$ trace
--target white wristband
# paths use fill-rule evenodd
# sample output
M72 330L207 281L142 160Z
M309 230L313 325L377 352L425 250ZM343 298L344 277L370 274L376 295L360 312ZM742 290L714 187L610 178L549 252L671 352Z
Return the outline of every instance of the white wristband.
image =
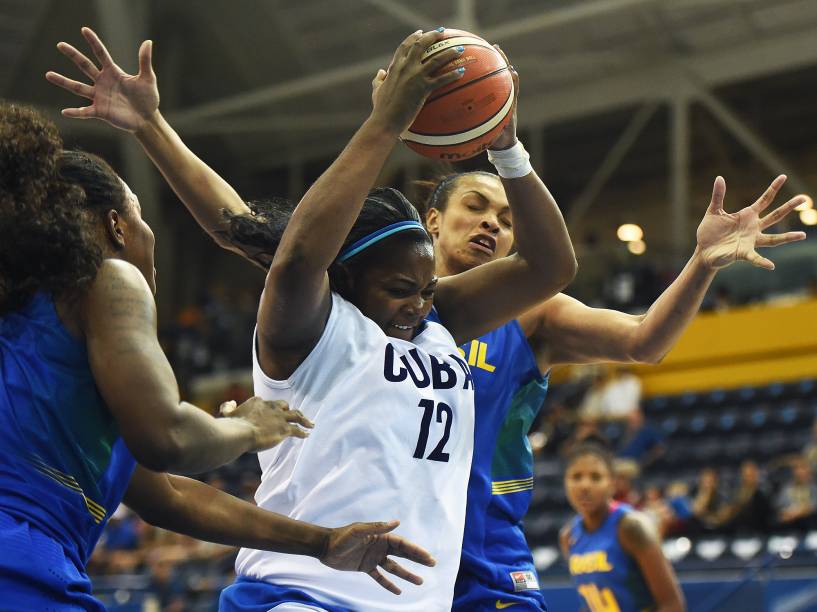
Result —
M500 177L507 179L519 178L527 175L533 171L532 165L530 163L530 156L519 140L514 146L504 150L487 150L488 159L495 167Z

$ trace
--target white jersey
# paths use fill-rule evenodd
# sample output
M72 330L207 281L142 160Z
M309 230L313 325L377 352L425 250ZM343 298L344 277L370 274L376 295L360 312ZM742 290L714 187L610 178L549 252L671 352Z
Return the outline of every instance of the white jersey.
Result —
M266 399L284 399L316 424L307 440L289 438L273 449L259 453L263 479L255 497L259 507L331 528L359 521L401 520L395 532L430 551L438 563L433 569L406 562L407 566L423 577L425 583L419 587L396 578L403 593L395 597L364 573L334 571L312 558L242 548L235 563L238 574L300 589L320 601L357 610L435 611L451 608L463 537L467 489L473 446L474 412L473 384L467 364L460 358L455 341L444 327L431 321L411 342L389 337L352 304L333 293L330 316L319 342L288 380L276 381L264 375L253 350L254 391Z

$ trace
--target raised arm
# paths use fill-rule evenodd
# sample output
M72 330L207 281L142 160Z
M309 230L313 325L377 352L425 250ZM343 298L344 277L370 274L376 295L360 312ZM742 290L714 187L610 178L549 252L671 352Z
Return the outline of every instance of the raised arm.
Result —
M162 116L159 110L160 100L156 77L152 64L152 41L144 41L139 50L139 72L136 76L125 73L113 60L103 43L92 29L82 27L82 34L92 50L98 65L70 44L62 42L57 45L59 51L69 58L90 81L89 85L50 71L45 75L48 81L79 96L89 99L91 104L82 108L68 108L63 110L64 116L81 119L95 118L106 122L116 128L134 134L163 176L203 229L222 247L237 253L265 268L267 266L229 241L226 234L223 209L237 215L249 212L248 207L232 187L189 149Z
M246 453L272 447L288 436L307 437L300 426L312 427L299 411L289 411L285 402L268 402L255 397L231 411L228 418L214 418L202 410L180 401L177 383L157 338L155 302L146 281L137 268L121 260L105 259L85 299L83 326L91 368L99 391L116 420L127 446L139 463L153 470L195 473L214 469Z
M422 579L388 557L401 557L431 567L436 563L427 551L389 532L399 526L397 520L386 523L356 523L336 528L319 527L267 511L196 480L147 470L137 466L123 501L145 521L155 526L214 543L311 556L333 569L365 572L390 592L400 594L399 588L381 573L380 568L414 584L422 584Z
M577 264L571 241L562 215L552 195L527 162L527 155L518 143L516 135L515 108L514 118L489 150L489 157L497 166L513 217L516 254L440 280L435 295L435 304L441 319L459 344L479 336L518 316L538 303L551 297L564 288L576 276ZM518 78L514 70L514 84L518 94Z
M641 514L635 512L623 517L619 525L618 537L622 547L636 562L657 605L656 612L682 612L686 609L683 595L680 589L673 569L663 553L658 536L648 518Z
M562 294L520 316L520 321L536 352L540 367L544 370L553 365L569 363L590 363L603 361L658 363L676 343L696 314L718 270L740 260L745 260L759 267L773 271L774 263L756 253L755 247L772 247L804 239L804 232L789 232L781 234L767 234L761 233L781 220L804 200L800 196L793 198L762 219L759 214L770 205L785 181L785 175L774 180L764 193L751 205L735 213L724 212L725 181L720 177L716 179L710 204L697 231L697 246L693 255L679 275L644 315L631 315L612 310L592 308Z
M387 71L380 71L374 79L378 84L372 113L338 157L304 195L287 226L268 273L258 315L258 332L261 339L260 356L263 364L265 347L292 349L295 362L298 354L305 356L320 336L328 316L330 295L327 272L355 221L366 197L401 132L410 125L429 93L436 88L460 78L462 73L457 70L434 76L436 71L459 55L459 49L448 49L422 64L421 59L424 49L440 38L441 31L423 33L419 31L409 36L398 48Z

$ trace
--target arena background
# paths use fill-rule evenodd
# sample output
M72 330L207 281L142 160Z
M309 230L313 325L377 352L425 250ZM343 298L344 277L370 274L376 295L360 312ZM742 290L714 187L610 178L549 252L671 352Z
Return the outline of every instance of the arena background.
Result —
M212 409L225 399L249 394L250 336L263 275L206 239L136 145L101 122L62 120L58 109L78 102L44 81L45 70L75 71L54 47L60 39L84 48L78 28L88 24L98 31L123 69L134 70L139 41L152 38L164 113L188 144L248 198L279 194L298 198L334 157L369 111L369 80L408 32L442 25L470 30L502 46L521 75L520 132L535 166L562 206L579 254L580 272L569 292L590 304L643 313L689 257L715 174L727 177L727 211L749 204L779 172L789 174L785 195L814 194L817 183L817 3L812 0L265 0L0 0L0 96L37 107L57 122L68 144L100 154L113 163L137 194L157 237L158 298L163 342L181 381L184 396ZM556 548L556 532L569 514L561 485L560 456L578 433L598 429L627 454L632 439L648 440L641 453L620 462L619 493L655 517L686 593L690 610L817 610L815 510L817 379L817 212L812 207L780 228L806 229L811 239L770 253L779 268L771 274L740 263L719 275L698 320L663 364L630 372L580 369L553 372L553 391L531 438L538 459L534 505L525 525L549 601L555 611L579 608ZM122 507L102 540L91 567L97 592L113 610L211 610L219 588L230 581L234 549L198 543L148 527ZM379 182L411 190L411 182L442 171L400 146L388 162ZM253 456L202 478L251 500L258 478ZM796 520L782 521L793 485L806 501ZM637 224L643 232L642 242L624 242L616 234L622 224ZM487 160L478 157L460 167L484 167ZM759 484L752 485L752 461L759 467Z

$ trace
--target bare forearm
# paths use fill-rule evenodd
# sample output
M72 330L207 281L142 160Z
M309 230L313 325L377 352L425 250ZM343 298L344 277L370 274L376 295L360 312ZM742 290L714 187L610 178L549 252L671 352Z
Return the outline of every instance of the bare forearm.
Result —
M222 246L228 248L221 231L225 225L221 210L225 209L235 214L243 214L250 210L234 189L211 168L191 151L157 110L150 120L134 134L147 154L162 174L165 179L199 224L209 234Z
M547 188L534 171L523 177L512 179L501 179L512 211L514 226L514 237L518 254L539 274L543 274L565 285L574 277L577 267L576 258L567 228L560 210L555 200Z
M179 405L178 414L172 427L173 438L176 442L171 460L163 471L187 474L202 473L219 467L236 459L245 453L255 449L255 435L252 427L247 421L236 418L214 418L202 410L190 404L183 402Z
M172 512L161 514L157 526L202 540L228 545L295 554L307 555L320 558L327 547L330 530L288 518L282 515L267 511L219 490L192 479L168 475L170 484L175 491L177 503Z
M662 294L651 307L644 317L634 337L633 354L638 361L657 362L674 346L683 332L696 315L705 295L717 272L705 265L696 251L677 278Z
M396 136L369 118L361 127L338 157L305 194L295 210L275 256L275 262L297 261L310 271L324 273L336 257L385 161L396 142Z

